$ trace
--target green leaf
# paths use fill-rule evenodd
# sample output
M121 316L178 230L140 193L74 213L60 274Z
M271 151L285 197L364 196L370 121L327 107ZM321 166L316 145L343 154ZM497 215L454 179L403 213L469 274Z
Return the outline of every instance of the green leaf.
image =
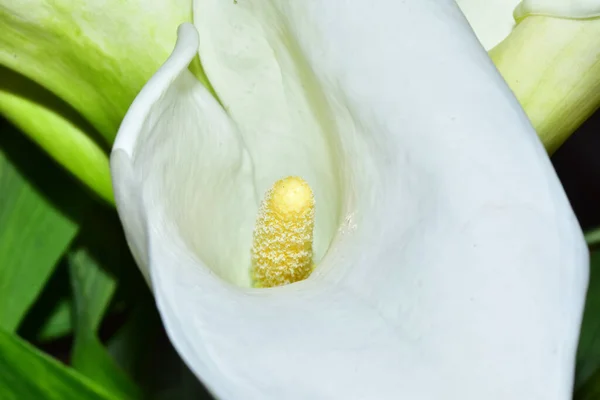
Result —
M92 379L119 398L124 399L143 399L141 391L118 366L108 353L97 337L89 334L85 335L80 335L76 338L72 359L73 367L84 375Z
M596 378L592 377L600 372L600 251L591 251L590 274L589 285L581 330L577 358L575 385L578 395L581 396L591 388L589 382L600 379L600 375ZM598 388L600 391L600 381L597 381Z
M110 203L114 202L109 169L108 151L109 147L104 142L94 128L66 103L43 87L15 72L0 66L0 112L34 142L42 148L61 165L105 200Z
M599 227L585 233L585 239L589 246L596 246L600 245L600 227Z
M71 290L69 282L68 267L64 258L57 267L38 298L27 314L20 326L18 332L19 336L30 342L35 343L51 341L67 335L72 332L71 301Z
M40 399L47 400L104 400L117 399L102 388L42 353L16 336L11 335L0 329L0 398L4 400Z
M68 176L58 169L54 163L25 139L4 121L0 120L0 203L0 294L0 327L8 331L14 331L39 294L55 267L58 261L78 232L76 213L80 211L79 207L73 208L68 204L85 196L74 184ZM55 198L50 198L49 193L58 194Z
M190 0L127 0L89 0L84 2L37 0L22 1L0 0L0 24L2 31L0 38L0 65L21 73L31 80L39 83L71 106L100 132L108 144L112 143L118 127L126 111L141 88L167 58L175 43L177 27L182 23L191 21L192 13Z
M103 268L93 256L88 249L81 247L71 252L68 256L68 260L75 305L77 328L78 333L83 330L93 332L97 331L103 316L115 291L117 282L115 277L108 271Z
M120 366L131 376L142 381L141 383L146 386L156 383L156 377L152 377L149 382L145 379L157 366L152 364L152 358L154 351L157 338L162 328L160 319L153 303L153 297L149 294L141 293L140 299L130 314L126 322L107 343L107 348L109 352Z
M600 370L598 370L592 376L585 384L577 389L574 394L573 399L576 400L596 400L600 398Z
M124 269L120 281L120 287L116 297L121 297L124 302L135 305L125 324L108 341L107 346L109 351L120 365L138 382L151 399L158 400L190 400L213 399L209 392L187 367L172 345L165 332L152 294L146 282L132 260L131 268Z
M212 400L213 398L208 391L185 364L172 346L162 327L160 318L152 297L147 288L148 295L140 293L140 300L127 322L122 328L108 343L109 350L126 370L140 382L146 392L153 394L152 398L156 400Z
M58 302L53 310L52 314L50 314L48 319L38 334L38 339L42 341L52 340L66 335L70 333L72 329L72 317L71 310L72 306L70 300L65 298Z
M116 290L118 279L118 270L126 244L119 227L115 212L99 211L92 221L82 230L82 235L67 258L73 295L74 312L75 340L71 358L73 367L88 377L101 384L108 390L122 398L133 399L142 398L141 391L111 357L98 338L98 329Z
M169 373L174 375L176 374L179 379L176 385L173 386L156 394L155 400L214 400L214 398L196 377L179 358L179 364L172 367L169 371Z

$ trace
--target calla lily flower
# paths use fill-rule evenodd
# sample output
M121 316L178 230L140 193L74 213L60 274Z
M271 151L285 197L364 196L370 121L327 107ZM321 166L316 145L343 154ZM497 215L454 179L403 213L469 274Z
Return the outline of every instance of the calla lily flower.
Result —
M371 2L366 0L339 2L313 1L196 0L192 24L182 24L173 53L137 96L121 125L110 157L116 203L133 255L152 287L168 334L186 363L219 399L569 399L571 394L574 358L588 275L588 255L582 234L543 147L524 112L453 1L416 0ZM306 280L273 288L254 288L250 278L252 235L261 199L274 182L285 176L299 176L307 181L315 195L314 270ZM187 68L198 53L217 99Z

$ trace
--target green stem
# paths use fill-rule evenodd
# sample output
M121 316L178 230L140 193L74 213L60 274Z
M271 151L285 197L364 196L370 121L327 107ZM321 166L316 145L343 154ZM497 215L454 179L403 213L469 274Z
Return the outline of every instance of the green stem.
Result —
M600 18L579 20L540 16L530 16L523 19L506 39L488 53L521 104L550 155L587 119L600 107Z

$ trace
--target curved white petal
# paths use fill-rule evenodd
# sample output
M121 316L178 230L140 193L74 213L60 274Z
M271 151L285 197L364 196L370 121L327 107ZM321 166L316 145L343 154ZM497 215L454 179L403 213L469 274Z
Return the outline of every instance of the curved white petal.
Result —
M138 261L147 277L148 253L148 220L157 208L165 212L165 217L182 227L189 247L202 254L203 260L225 279L243 285L249 286L247 250L249 249L254 218L257 209L252 180L252 168L235 126L205 88L186 69L199 48L197 34L191 23L180 26L179 38L172 56L143 89L132 105L120 128L111 157L116 202L124 225L131 228L126 230L128 240ZM156 195L163 199L156 205Z
M372 2L365 0L334 2L311 1L201 1L200 34L224 31L200 40L207 71L228 112L224 111L182 66L195 44L195 33L185 25L173 56L143 90L124 122L111 159L118 207L133 251L150 276L160 310L171 339L188 364L217 396L225 399L390 398L530 399L567 400L570 396L574 355L587 278L587 253L581 233L542 146L518 104L452 2L421 0ZM338 208L343 220L316 272L306 281L274 289L249 289L243 277L257 202L267 178L298 172L313 174L314 191L327 191L322 207ZM247 128L266 126L245 114L253 109L272 122L283 120L239 99L253 92L275 112L296 112L303 117L279 126L264 139ZM298 142L298 154L320 155L327 159L301 160L281 135ZM245 63L244 46L263 49L256 63ZM337 189L325 187L330 171L338 174ZM224 59L215 53L217 48L238 49ZM240 79L228 84L219 77L218 67L226 68L222 75ZM296 131L296 123L309 127L317 120L314 132ZM321 142L313 150L301 135ZM278 108L272 102L271 94L285 104ZM276 151L291 154L287 164ZM259 92L265 84L271 95Z
M486 50L490 50L510 34L515 25L515 20L512 14L521 0L456 0L456 1L473 29L479 40Z

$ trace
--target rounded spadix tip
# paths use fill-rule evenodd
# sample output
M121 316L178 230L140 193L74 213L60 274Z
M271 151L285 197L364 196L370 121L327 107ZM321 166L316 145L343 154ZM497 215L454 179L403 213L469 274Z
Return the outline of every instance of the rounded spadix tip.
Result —
M296 213L294 214L301 213L314 207L314 199L312 191L308 183L301 178L297 177L287 177L276 182L271 190L271 197L270 201L275 211L283 214Z

